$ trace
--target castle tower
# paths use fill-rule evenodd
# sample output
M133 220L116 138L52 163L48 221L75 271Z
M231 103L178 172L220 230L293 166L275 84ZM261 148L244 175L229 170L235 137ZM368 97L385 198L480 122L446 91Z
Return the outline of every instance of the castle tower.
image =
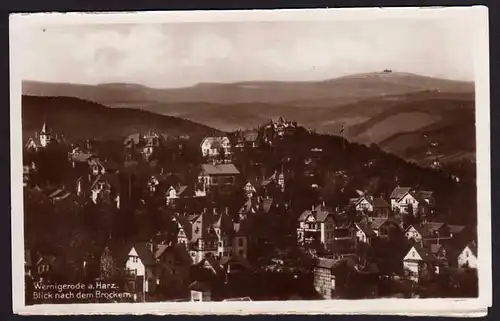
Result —
M50 144L52 138L51 135L50 131L49 131L45 120L44 122L39 136L40 138L40 145L41 143L42 147L46 147L49 143Z

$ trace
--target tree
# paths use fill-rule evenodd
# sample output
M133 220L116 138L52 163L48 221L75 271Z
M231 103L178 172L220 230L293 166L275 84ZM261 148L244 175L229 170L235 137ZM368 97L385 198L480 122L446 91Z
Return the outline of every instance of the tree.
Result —
M106 246L101 256L100 261L100 275L101 279L108 280L113 279L116 275L117 268L115 260L113 256L113 253L109 247L110 246Z

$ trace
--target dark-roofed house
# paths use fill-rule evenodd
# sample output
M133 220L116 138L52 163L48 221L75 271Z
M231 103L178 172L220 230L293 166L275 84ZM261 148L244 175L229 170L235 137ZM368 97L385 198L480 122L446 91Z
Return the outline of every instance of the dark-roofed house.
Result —
M90 185L91 200L95 203L97 203L101 201L114 202L119 209L120 207L120 181L118 176L114 174L105 174L103 175L98 175Z
M136 243L131 249L128 254L128 259L125 264L125 270L127 275L135 280L135 293L139 294L142 298L147 300L148 294L155 292L159 281L158 275L156 275L156 259L153 253L151 252L146 243Z
M418 214L427 215L432 213L434 206L434 202L433 193L429 191L415 191L408 187L396 187L391 194L391 207L393 211L397 211L402 214L406 214L415 216Z
M390 207L389 203L380 197L375 198L371 196L363 196L353 202L353 205L358 212L367 212L369 215L374 216L388 217L389 213Z
M196 281L191 284L189 288L191 292L191 301L194 302L207 302L211 301L211 290L207 283L200 282Z
M193 189L186 185L179 185L175 186L171 186L167 189L165 197L166 201L166 204L169 205L173 204L177 199L181 199L190 198L195 196Z
M60 274L62 266L62 261L53 255L40 255L35 265L36 266L36 270L34 274L35 279L39 280L42 282L51 282L57 279Z
M322 205L319 205L303 212L299 217L299 225L297 229L297 241L299 246L310 245L314 247L321 245L325 248L340 252L344 254L348 251L354 250L356 237L356 231L354 226L348 222L336 217L333 212Z
M317 292L325 299L332 299L335 288L335 281L334 268L339 264L338 260L331 259L319 258L314 268L314 287Z
M435 236L431 229L430 230L430 226L423 224L414 224L416 225L411 225L407 227L405 231L405 235L408 240L412 239L413 241L418 243L430 238L432 238Z
M320 206L315 207L313 206L311 210L304 211L299 217L298 221L299 225L297 229L297 241L299 245L315 244L319 245L320 244L326 247L330 247L334 240L334 230L335 224L333 216L333 213Z
M257 148L258 146L258 131L256 130L249 130L245 131L239 131L235 133L235 147L240 149L247 148Z
M427 273L435 273L437 263L438 263L436 258L429 247L422 246L418 244L414 244L411 248L406 255L403 260L403 265L410 279L417 282Z
M362 242L364 243L371 244L371 240L377 236L376 232L373 230L368 222L358 222L360 223L355 223L356 229L356 238L358 242Z
M234 187L237 182L237 178L240 174L239 170L232 164L216 164L213 163L209 164L202 164L200 173L198 177L198 182L200 186L201 194L206 193L210 191L215 188L220 191L224 190L224 187Z
M190 268L192 261L186 248L181 244L159 244L157 245L153 245L154 255L158 263L157 268L157 272L160 278L159 288L162 294L170 298L175 297L183 297L187 295L188 291L190 276Z

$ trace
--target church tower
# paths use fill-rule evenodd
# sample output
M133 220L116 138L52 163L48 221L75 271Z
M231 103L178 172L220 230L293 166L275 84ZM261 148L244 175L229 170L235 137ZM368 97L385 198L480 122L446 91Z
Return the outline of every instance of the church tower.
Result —
M40 137L40 143L42 147L46 147L51 142L52 138L51 134L48 129L46 123L46 121L44 121L39 137Z

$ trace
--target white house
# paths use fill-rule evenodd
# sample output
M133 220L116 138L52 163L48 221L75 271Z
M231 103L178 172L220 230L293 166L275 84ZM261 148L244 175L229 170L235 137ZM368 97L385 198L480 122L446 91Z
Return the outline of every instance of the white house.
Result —
M299 223L297 230L297 241L299 245L315 243L319 243L329 247L335 238L335 224L332 213L320 206L317 206L303 212L298 219Z
M145 243L138 243L132 247L128 254L128 258L125 264L125 269L127 276L134 277L142 284L142 289L137 289L142 291L143 295L149 292L154 291L159 283L159 278L155 275L156 261L154 256Z
M231 142L227 136L223 136L221 137L206 137L202 140L201 145L201 149L203 157L219 157L222 151L226 157L232 153L231 148Z
M434 273L435 271L437 261L435 257L429 248L423 247L419 245L414 245L407 253L403 260L403 265L405 269L409 274L409 279L418 283L421 278L426 272L430 273Z
M476 269L477 267L477 248L475 244L474 243L467 244L462 250L458 256L457 260L459 268L460 267L468 267Z
M167 205L168 204L172 204L176 199L194 197L194 193L188 186L184 185L179 185L181 186L175 186L177 187L172 186L166 191L166 195L165 196Z
M358 242L362 242L364 243L371 244L371 240L376 237L377 237L377 233L371 228L370 224L368 224L364 222L358 222L360 223L355 223L356 229L356 238Z
M430 212L434 205L433 193L429 191L414 191L409 187L396 187L391 194L390 198L391 200L391 208L393 211L396 210L403 214L408 214L417 215L417 213L426 214Z

